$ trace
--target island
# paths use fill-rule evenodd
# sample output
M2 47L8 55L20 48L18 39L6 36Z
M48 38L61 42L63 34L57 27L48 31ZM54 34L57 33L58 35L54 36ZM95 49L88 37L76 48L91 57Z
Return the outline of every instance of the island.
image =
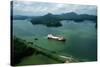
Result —
M49 27L59 27L63 25L61 24L60 21L65 20L72 20L76 22L81 22L85 20L90 20L96 22L97 22L97 16L85 14L77 14L73 12L69 12L71 13L67 13L56 15L49 13L43 16L39 16L31 18L31 20L30 20L32 24L36 25L37 24L47 25L45 26Z

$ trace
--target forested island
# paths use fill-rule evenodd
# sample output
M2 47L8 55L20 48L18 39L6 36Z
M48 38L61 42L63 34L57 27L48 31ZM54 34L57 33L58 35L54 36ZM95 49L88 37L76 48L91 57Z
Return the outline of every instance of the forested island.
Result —
M72 20L76 22L80 22L86 20L90 20L96 22L97 20L97 16L92 15L82 14L79 15L73 12L69 12L71 13L67 13L58 15L54 15L50 13L47 14L43 16L40 16L32 18L31 21L32 24L42 24L47 26L48 27L58 27L63 25L59 22L62 20Z
M47 26L48 27L59 27L63 25L60 23L60 21L65 20L72 20L76 22L81 22L85 20L90 20L95 22L96 24L97 20L97 16L93 15L83 14L77 14L73 12L69 12L71 13L65 13L57 15L50 13L47 14L43 16L22 16L18 15L16 16L12 16L12 19L16 20L20 19L18 20L23 20L28 19L31 23L36 25L37 24L42 24Z

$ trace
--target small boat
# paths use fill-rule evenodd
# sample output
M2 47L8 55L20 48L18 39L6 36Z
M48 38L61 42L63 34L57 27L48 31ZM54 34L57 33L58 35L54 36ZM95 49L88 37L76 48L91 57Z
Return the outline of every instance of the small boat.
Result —
M61 41L65 41L66 39L63 37L55 36L51 34L48 34L47 38L48 36L48 39L53 39Z

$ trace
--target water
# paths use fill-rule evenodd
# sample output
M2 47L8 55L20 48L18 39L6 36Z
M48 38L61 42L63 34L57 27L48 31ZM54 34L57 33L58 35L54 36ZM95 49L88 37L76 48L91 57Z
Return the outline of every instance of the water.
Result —
M48 50L53 51L61 55L65 55L63 56L69 55L73 56L79 59L81 59L87 61L92 61L96 60L97 54L96 52L97 48L97 40L96 36L97 36L95 25L96 24L91 21L84 20L86 21L75 23L77 22L66 20L67 21L62 21L60 22L64 25L60 27L47 27L43 25L32 25L29 21L25 20L13 20L13 34L21 38L28 40L28 41L32 41L37 45ZM66 42L62 42L53 40L49 40L48 41L47 36L49 33L53 33L51 34L63 36L68 40ZM38 38L38 40L34 40L34 38Z

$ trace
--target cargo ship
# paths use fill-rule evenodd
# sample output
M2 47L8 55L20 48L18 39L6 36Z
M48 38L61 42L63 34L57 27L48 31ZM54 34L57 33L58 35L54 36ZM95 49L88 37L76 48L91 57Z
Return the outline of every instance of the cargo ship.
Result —
M52 39L60 41L65 41L66 39L64 37L60 36L55 36L51 34L48 34L47 38L50 39Z

